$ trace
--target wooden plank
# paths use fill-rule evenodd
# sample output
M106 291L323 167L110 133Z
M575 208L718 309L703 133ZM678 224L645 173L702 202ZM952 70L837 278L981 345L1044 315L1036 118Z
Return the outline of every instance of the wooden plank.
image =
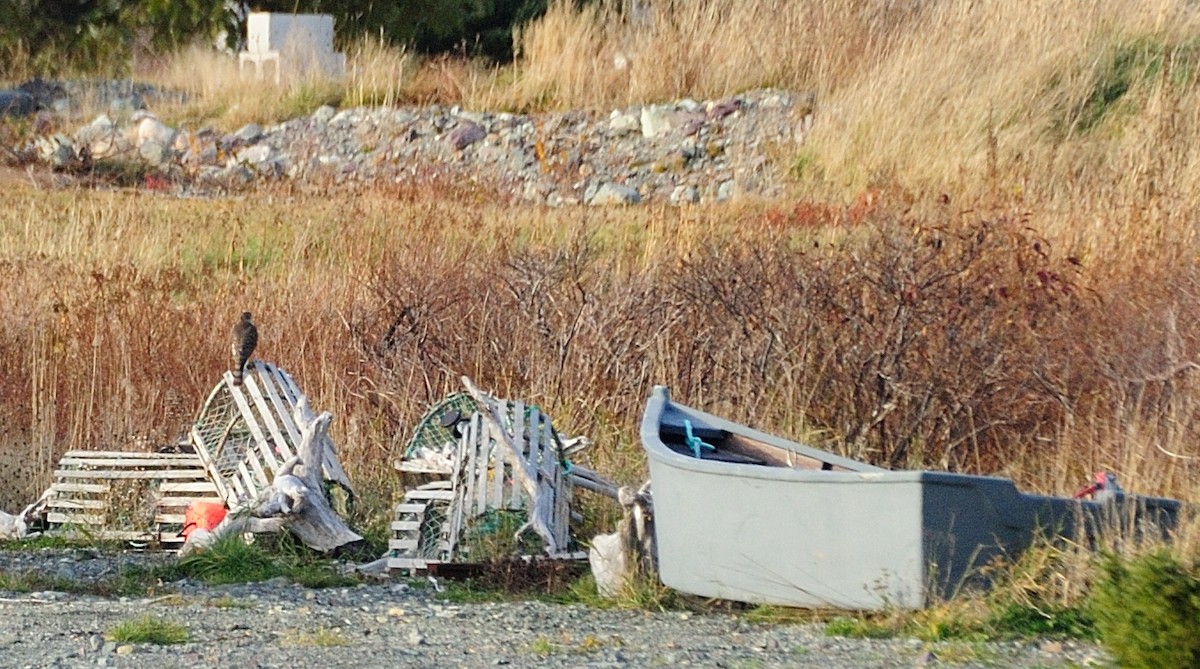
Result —
M235 386L230 386L229 391L235 402L254 441L247 449L247 456L252 451L259 452L270 451L270 447L262 430L241 389ZM257 458L244 456L243 461L249 460L257 475L261 476L262 488L268 486L271 478L265 472ZM272 469L272 474L278 466ZM273 460L273 455L268 461Z
M185 514L181 513L159 513L155 515L154 522L158 524L175 524L182 525L185 521Z
M527 470L532 475L534 483L538 489L538 495L545 496L544 479L539 464L541 459L544 446L540 429L540 413L536 407L532 407L529 412L527 428L530 438L527 462L528 466ZM527 512L531 514L535 512L534 499L529 499L526 506Z
M106 520L103 515L85 514L73 514L61 512L49 512L47 515L47 522L54 524L73 524L104 525Z
M391 550L413 551L417 549L418 545L418 539L390 539L388 545Z
M191 440L196 449L196 454L201 460L209 474L209 480L215 487L219 496L229 505L237 497L224 478L220 473L213 460L198 428L193 426L191 433ZM159 487L165 490L166 482ZM180 490L178 487L172 490Z
M277 377L268 370L264 364L256 360L254 364L263 383L267 396L275 410L275 414L279 419L290 441L279 446L286 459L289 459L295 455L295 450L301 442L301 432L292 420L292 404L281 399L281 391L277 391Z
M406 492L406 499L442 500L453 500L455 496L454 491L448 490L422 490L419 489Z
M155 453L132 451L70 450L63 454L63 459L80 458L138 459L143 458L153 458L163 460L192 461L197 459L196 453Z
M455 529L454 535L458 536L470 516L474 514L474 502L476 490L478 458L481 442L487 441L487 432L477 421L472 420L469 425L468 433L469 438L465 443L462 496L460 500L463 511L463 526Z
M161 479L194 480L204 476L194 471L122 471L100 470L66 470L58 469L53 472L53 477L67 479Z
M398 520L391 523L391 529L395 531L419 531L422 521L420 520Z
M173 469L183 469L190 468L202 470L203 466L197 459L187 460L163 460L155 458L102 458L92 457L84 458L80 457L72 458L64 457L59 461L61 466L82 466L120 468L125 467L139 467Z
M284 449L286 441L275 420L273 412L259 389L253 375L246 377L244 387L248 389L248 393L264 424L270 437L264 446L263 454L271 468L272 474L278 471L282 463L275 455L274 449L278 447L284 462L288 459Z
M448 475L453 472L453 466L450 464L437 464L426 461L397 461L393 466L399 471L411 473L422 473Z
M225 501L214 495L213 496L195 497L162 497L157 502L158 508L186 507L195 502L210 502L223 504Z
M211 479L201 482L164 482L159 485L159 491L163 493L192 492L210 492L218 497L223 497L220 493L216 484Z
M492 439L484 438L477 441L476 445L474 469L477 480L474 491L475 497L475 515L479 516L486 513L488 501L488 471L492 459L491 454L493 448ZM481 423L481 434L487 434Z
M53 494L72 492L95 493L107 493L110 487L108 484L86 483L60 482L56 482L51 485L50 489Z
M513 430L512 441L516 451L522 458L527 451L529 445L525 435L525 414L523 402L518 402L513 412L512 419ZM507 507L511 510L517 510L522 508L523 487L519 477L516 473L521 465L514 461L510 461L511 471L511 483ZM512 456L516 454L508 454Z
M105 500L89 499L67 499L59 498L46 501L46 506L50 508L61 509L96 509L103 510L106 506Z

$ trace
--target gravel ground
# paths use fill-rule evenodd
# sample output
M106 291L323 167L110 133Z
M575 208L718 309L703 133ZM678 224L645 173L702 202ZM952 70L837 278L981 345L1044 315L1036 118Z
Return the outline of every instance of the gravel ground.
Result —
M736 668L801 667L842 668L941 666L982 667L1076 667L1109 664L1102 652L1094 646L1070 642L947 643L930 645L914 639L846 639L827 636L820 625L754 623L740 615L612 610L537 602L451 604L426 581L389 580L343 588L311 590L280 580L233 586L208 586L186 581L164 584L163 594L133 598L106 598L49 591L26 593L0 592L0 665L7 667L186 667L209 666L268 667L555 667L628 668L682 666ZM174 558L164 555L100 553L88 550L47 550L39 551L0 551L0 575L29 570L84 582L111 576L131 565L148 565ZM103 636L114 624L146 614L186 626L191 641L171 646L114 643Z

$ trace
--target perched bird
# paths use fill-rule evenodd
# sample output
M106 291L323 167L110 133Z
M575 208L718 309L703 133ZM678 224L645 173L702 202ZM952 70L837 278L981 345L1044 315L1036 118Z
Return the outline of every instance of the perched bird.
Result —
M251 312L243 312L240 321L232 328L232 353L235 363L232 373L234 385L241 385L243 380L245 367L255 349L258 338L257 330L251 319Z

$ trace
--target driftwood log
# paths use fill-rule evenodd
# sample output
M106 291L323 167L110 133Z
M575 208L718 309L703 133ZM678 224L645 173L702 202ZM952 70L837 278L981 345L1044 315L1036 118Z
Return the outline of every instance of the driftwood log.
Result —
M301 431L301 442L296 456L284 463L276 473L271 486L262 492L253 504L231 512L211 533L199 530L192 533L183 549L183 554L206 547L228 534L275 532L286 529L312 549L325 553L363 538L351 530L331 507L325 494L323 482L324 446L332 416L328 411L314 417L306 397L302 396L294 408L294 421Z
M597 535L593 538L589 553L590 566L600 594L607 597L619 596L628 586L632 578L640 577L656 577L657 571L656 549L653 522L653 506L649 480L638 491L626 486L620 487L616 496L623 509L623 515L614 533Z

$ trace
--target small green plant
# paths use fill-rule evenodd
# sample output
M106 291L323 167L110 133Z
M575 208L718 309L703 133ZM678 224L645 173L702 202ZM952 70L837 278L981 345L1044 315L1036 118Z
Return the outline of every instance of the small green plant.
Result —
M1122 667L1129 669L1187 669L1200 666L1200 582L1193 567L1184 566L1168 549L1160 548L1128 560L1110 554L1103 559L1101 576L1092 595L1091 610L1101 642Z
M281 645L316 647L337 647L350 645L351 641L340 629L321 627L315 630L307 632L290 631L284 634L280 641Z
M185 643L189 640L189 634L187 628L182 625L168 621L149 615L139 617L122 621L108 631L105 636L108 640L120 643L147 643L159 645L167 645Z
M235 598L227 594L220 597L207 600L205 605L210 607L224 609L245 609L252 608L253 604Z
M543 656L547 656L560 650L559 646L550 641L546 636L540 636L529 644L529 649L531 653Z
M888 638L895 635L895 630L871 618L839 616L828 621L825 626L825 633L829 636L834 636L856 638Z

